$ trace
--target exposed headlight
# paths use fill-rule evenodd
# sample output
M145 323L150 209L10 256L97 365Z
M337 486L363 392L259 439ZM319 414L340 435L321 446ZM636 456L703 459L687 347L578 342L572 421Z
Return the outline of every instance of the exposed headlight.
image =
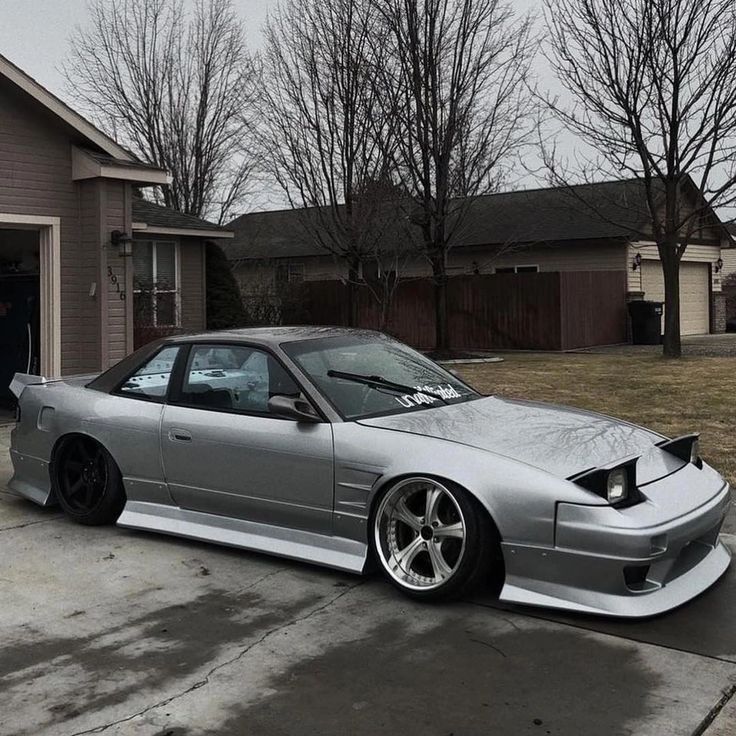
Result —
M609 472L607 479L607 498L610 503L618 503L626 499L628 495L628 475L625 468L619 467Z
M567 479L607 500L613 506L627 506L641 501L642 497L638 490L636 479L636 464L639 458L635 456L626 460L611 465L593 469L571 476Z

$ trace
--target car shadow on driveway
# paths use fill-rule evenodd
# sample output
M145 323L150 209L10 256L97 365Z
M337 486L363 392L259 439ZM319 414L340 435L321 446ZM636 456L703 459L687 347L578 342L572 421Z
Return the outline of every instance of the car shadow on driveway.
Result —
M471 601L476 604L497 610L511 611L527 616L566 624L583 629L612 635L639 642L651 644L718 659L727 662L736 663L736 627L734 623L734 611L736 607L736 563L730 567L718 582L695 599L672 611L645 620L633 620L557 612L551 609L518 606L504 603L495 598L485 595L475 596ZM736 554L736 538L729 535L727 539Z
M233 707L230 717L207 734L265 734L279 736L349 733L353 736L373 736L377 734L630 734L627 724L636 724L648 714L650 694L658 688L659 675L641 664L632 648L566 631L507 627L507 632L491 634L471 619L450 614L440 624L417 634L396 620L382 624L365 639L330 648L324 654L290 668L268 683L274 694L249 707ZM612 694L611 673L615 673L616 686ZM579 688L584 688L585 697L581 699ZM590 707L593 702L606 705Z

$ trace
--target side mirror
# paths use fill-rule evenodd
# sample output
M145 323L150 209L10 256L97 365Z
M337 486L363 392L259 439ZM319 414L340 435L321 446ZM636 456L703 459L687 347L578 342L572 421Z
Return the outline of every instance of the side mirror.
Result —
M280 395L277 395L270 398L268 402L268 409L270 413L283 417L295 420L298 422L317 423L322 421L308 402L303 399Z

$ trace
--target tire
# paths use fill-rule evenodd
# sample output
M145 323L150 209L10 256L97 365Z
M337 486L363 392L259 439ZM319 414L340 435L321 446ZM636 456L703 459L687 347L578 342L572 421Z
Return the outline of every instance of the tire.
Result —
M412 477L400 481L388 488L379 499L371 523L371 544L384 576L405 594L415 599L436 600L454 598L471 591L480 584L490 582L492 568L496 579L503 576L503 564L498 535L492 522L480 504L464 489L454 484L427 477Z
M114 523L121 514L126 500L120 471L109 452L100 444L88 436L80 435L73 435L62 440L55 453L52 469L52 480L56 497L64 512L73 520L81 524L94 526Z

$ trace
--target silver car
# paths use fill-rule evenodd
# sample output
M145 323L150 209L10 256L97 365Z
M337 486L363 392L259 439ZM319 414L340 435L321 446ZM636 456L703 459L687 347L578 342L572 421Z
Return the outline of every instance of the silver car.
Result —
M697 434L671 439L623 421L576 409L481 395L453 374L407 346L381 333L333 328L299 327L229 331L165 339L144 347L101 375L50 380L17 374L11 386L19 402L19 418L11 438L12 490L42 505L59 504L72 519L84 524L112 523L265 552L358 573L366 572L375 560L388 580L408 595L424 599L456 595L478 584L497 585L501 600L599 614L633 617L654 615L684 603L713 584L729 566L730 555L718 535L732 496L727 482L699 458Z

